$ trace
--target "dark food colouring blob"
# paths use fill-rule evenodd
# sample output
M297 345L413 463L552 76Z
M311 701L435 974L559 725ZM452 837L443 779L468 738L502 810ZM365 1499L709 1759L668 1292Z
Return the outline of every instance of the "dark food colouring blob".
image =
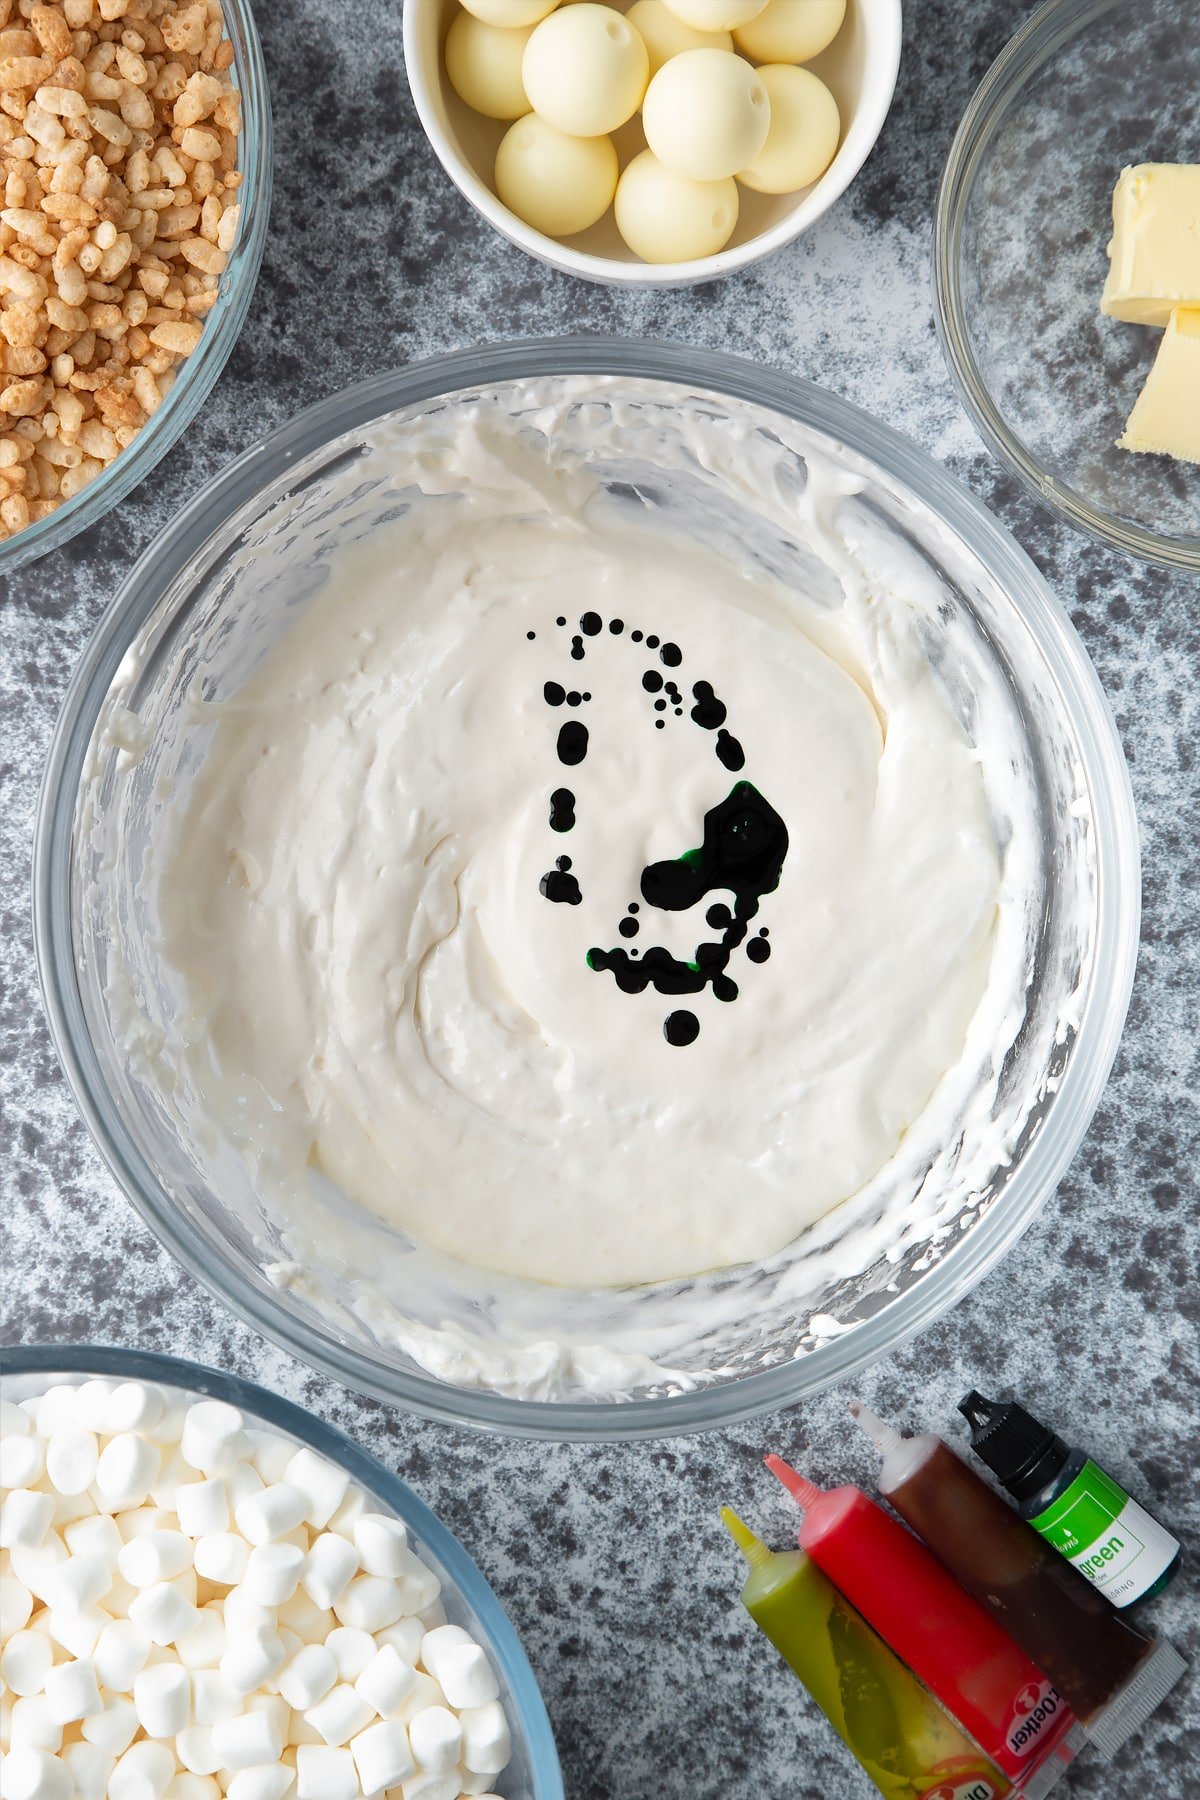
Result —
M745 755L741 743L729 733L722 729L718 733L715 749L718 759L731 772L738 772L745 766Z
M631 632L631 640L636 643L640 643L642 641L643 635L640 630L635 630Z
M565 690L558 682L549 681L544 684L543 691L545 701L548 705L557 707L563 704L565 697Z
M723 703L717 698L711 685L703 680L694 684L692 691L696 704L691 711L691 717L696 724L707 730L715 730L724 724L727 714L727 710Z
M571 656L573 660L583 660L585 653L582 637L577 635L572 638Z
M567 832L575 826L575 796L571 791L564 788L557 788L551 795L549 821L551 828L557 832Z
M599 614L590 611L582 615L579 622L581 631L588 636L598 635L602 629L602 620Z
M627 939L635 938L639 931L639 924L636 919L628 916L620 921L618 928L620 935Z
M609 630L612 635L620 635L624 629L624 622L620 619L612 619L609 624Z
M771 946L763 937L757 937L750 940L746 947L746 954L748 959L755 964L763 964L768 960L771 954Z
M567 621L563 615L556 618L556 625L559 627L564 627Z
M694 1042L699 1034L700 1026L695 1014L685 1009L670 1013L664 1022L663 1029L664 1036L669 1044L676 1047L684 1047Z
M713 891L733 892L734 912L721 908L727 919L720 941L699 944L693 961L681 961L660 945L648 949L635 966L624 948L589 950L587 961L594 972L611 971L621 992L642 993L650 986L667 995L698 994L711 984L716 998L727 1001L737 998L737 985L725 974L731 956L745 939L762 897L777 888L788 847L788 833L782 818L749 782L738 782L724 801L705 814L703 844L679 858L650 864L641 871L641 895L648 904L665 911L686 911ZM715 930L719 927L713 907L707 921Z
M544 897L557 904L579 905L583 897L576 877L569 872L571 865L571 857L563 856L556 859L556 867L541 878L540 890Z
M706 913L706 923L713 929L722 930L728 927L732 922L732 914L726 905L717 902Z
M648 648L653 649L658 648L660 639L655 635L651 634L646 637L645 641Z
M589 735L587 726L577 721L569 720L560 727L557 740L557 754L560 762L568 766L576 766L586 758Z
M666 667L678 667L682 661L682 653L678 646L669 641L662 644L659 652L660 660Z
M645 691L651 693L658 693L663 688L663 679L657 670L647 670L642 677L642 686Z
M567 704L572 707L576 707L580 705L582 697L579 691L572 690L566 694Z
M529 641L534 641L536 638L536 632L532 630L528 630L526 636Z

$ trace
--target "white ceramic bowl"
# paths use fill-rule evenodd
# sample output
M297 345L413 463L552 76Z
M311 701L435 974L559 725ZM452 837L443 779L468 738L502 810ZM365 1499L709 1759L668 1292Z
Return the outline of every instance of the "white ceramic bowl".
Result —
M407 74L416 109L436 155L455 184L479 213L508 240L554 268L597 282L643 286L681 286L713 280L750 265L796 239L830 209L864 164L882 129L896 85L901 47L901 0L849 0L846 19L832 46L806 65L832 89L844 123L841 141L832 165L816 183L794 194L768 197L740 187L740 220L728 247L712 257L652 266L635 257L620 238L611 210L596 225L564 242L531 228L500 202L491 185L496 149L509 125L477 115L452 90L444 72L443 44L459 0L404 0L403 33ZM623 164L646 143L638 116L615 135ZM625 11L630 0L612 0Z

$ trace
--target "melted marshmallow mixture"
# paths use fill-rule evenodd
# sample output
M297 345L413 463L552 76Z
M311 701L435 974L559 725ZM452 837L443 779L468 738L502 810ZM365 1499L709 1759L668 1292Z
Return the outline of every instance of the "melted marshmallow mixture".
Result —
M650 1282L768 1258L882 1169L958 1057L989 978L1001 869L978 760L917 640L914 612L882 591L833 607L704 552L607 494L526 482L516 469L459 493L442 480L397 520L341 552L327 581L216 720L158 891L164 957L186 984L189 1038L207 1061L206 1106L222 1132L245 1143L268 1113L292 1148L365 1208L422 1242L485 1269L576 1287Z

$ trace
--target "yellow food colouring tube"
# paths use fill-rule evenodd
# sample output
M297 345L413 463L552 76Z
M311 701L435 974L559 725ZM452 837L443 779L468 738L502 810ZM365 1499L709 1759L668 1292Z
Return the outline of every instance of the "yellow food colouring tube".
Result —
M890 1800L1000 1800L1014 1793L1011 1782L979 1749L801 1549L774 1552L727 1507L720 1516L750 1568L740 1599L751 1617L779 1651L877 1789Z

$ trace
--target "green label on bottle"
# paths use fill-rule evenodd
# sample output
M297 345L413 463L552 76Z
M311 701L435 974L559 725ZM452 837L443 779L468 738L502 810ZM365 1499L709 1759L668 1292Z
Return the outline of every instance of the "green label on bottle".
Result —
M1051 1505L1029 1521L1057 1549L1118 1606L1127 1605L1144 1593L1168 1567L1178 1550L1178 1543L1102 1469L1089 1460L1067 1489Z

